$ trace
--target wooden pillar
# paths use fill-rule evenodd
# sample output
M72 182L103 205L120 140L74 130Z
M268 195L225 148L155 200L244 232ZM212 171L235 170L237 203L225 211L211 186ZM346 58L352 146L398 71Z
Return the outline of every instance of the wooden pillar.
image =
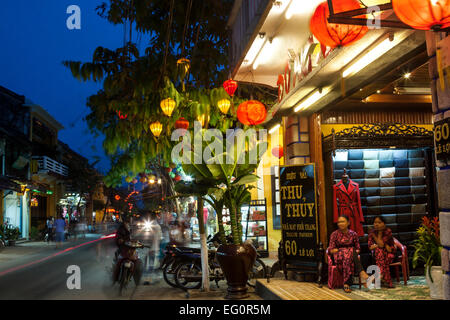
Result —
M429 58L429 73L432 80L431 88L432 90L432 102L434 117L434 123L447 121L450 116L450 84L438 67L439 63L436 53L439 48L441 57L444 49L439 47L439 42L445 37L445 33L433 32L429 31L426 35L427 46L427 50ZM443 280L443 291L444 299L450 300L450 268L449 264L450 244L450 197L448 197L450 185L450 163L447 161L441 161L436 158L436 163L439 168L437 175L437 182L439 210L441 237L441 243L444 247L442 251L442 267L446 273ZM435 133L435 140L437 135ZM445 54L449 54L447 51Z
M316 168L317 190L317 197L319 225L320 239L326 249L328 244L327 233L327 218L326 211L325 188L325 181L324 164L322 150L321 118L320 114L316 113L310 117L309 122L310 152L311 162L315 163Z

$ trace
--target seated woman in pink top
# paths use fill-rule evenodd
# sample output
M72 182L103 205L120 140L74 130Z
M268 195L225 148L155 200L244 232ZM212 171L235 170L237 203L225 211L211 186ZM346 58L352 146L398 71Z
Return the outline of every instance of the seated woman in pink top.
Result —
M393 236L392 235L392 231L388 228L386 226L384 218L381 216L377 216L374 220L374 228L369 232L368 243L369 248L372 252L376 262L376 264L380 269L381 277L384 284L390 288L394 287L392 283L389 266L392 262L395 257L395 251L396 249Z
M328 251L332 256L336 265L343 276L344 286L344 291L350 294L351 290L350 287L352 284L352 278L354 274L360 275L362 282L366 287L366 281L369 276L367 274L363 269L360 261L358 257L360 250L359 238L356 232L349 229L350 222L347 216L343 215L338 218L337 224L339 229L331 233Z

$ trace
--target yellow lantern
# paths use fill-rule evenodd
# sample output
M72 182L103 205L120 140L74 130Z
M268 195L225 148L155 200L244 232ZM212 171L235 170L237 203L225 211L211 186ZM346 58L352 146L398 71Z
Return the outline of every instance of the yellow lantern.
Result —
M150 125L150 129L152 132L154 136L159 137L162 131L163 126L162 125L158 120Z
M180 58L182 59L177 60L177 66L181 66L184 70L183 70L186 75L189 71L190 67L190 60L185 58Z
M231 105L231 104L230 100L226 99L221 99L223 100L219 100L217 104L219 109L223 114L227 114L228 111Z
M169 117L171 116L176 106L176 101L170 98L168 98L166 99L162 100L160 104L162 111Z
M210 115L202 114L204 115L199 115L197 118L197 119L201 124L203 128L207 122L209 122L210 117L208 116Z

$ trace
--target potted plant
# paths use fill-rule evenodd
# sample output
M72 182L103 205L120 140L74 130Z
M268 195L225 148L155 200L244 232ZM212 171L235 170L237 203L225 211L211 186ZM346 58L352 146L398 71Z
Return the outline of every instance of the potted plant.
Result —
M217 250L217 259L225 275L228 284L227 299L242 299L248 297L247 290L248 275L256 259L256 250L250 242L243 243L243 236L241 220L242 215L240 209L242 205L250 201L250 194L251 184L257 181L258 177L254 174L263 154L267 148L267 143L255 141L251 142L245 139L239 139L223 153L216 154L216 144L214 148L203 139L203 149L189 152L190 163L183 163L183 170L193 178L194 182L198 185L214 185L208 189L206 200L212 204L217 213L219 228L219 233L222 243ZM222 211L223 205L229 210L230 216L232 243L226 243L223 225ZM211 153L211 158L198 163L194 160L202 157L204 149ZM256 156L256 159L251 159L251 156Z
M413 267L416 268L419 262L424 263L426 280L430 290L430 296L434 299L442 299L443 293L442 281L443 277L443 273L441 265L441 254L442 246L440 243L440 230L438 217L434 217L432 220L427 217L425 215L422 219L422 223L417 232L418 238L414 241L413 246L415 250L413 257Z
M8 245L11 246L15 246L16 241L19 237L20 233L20 231L18 227L11 227L11 226L6 228L5 236L8 241Z

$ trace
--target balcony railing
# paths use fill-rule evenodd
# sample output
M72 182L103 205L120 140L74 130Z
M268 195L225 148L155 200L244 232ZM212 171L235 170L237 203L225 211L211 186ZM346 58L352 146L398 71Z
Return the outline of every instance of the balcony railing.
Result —
M44 156L39 156L41 157L32 157L32 159L37 161L37 173L51 173L66 177L68 176L68 167L48 157Z

